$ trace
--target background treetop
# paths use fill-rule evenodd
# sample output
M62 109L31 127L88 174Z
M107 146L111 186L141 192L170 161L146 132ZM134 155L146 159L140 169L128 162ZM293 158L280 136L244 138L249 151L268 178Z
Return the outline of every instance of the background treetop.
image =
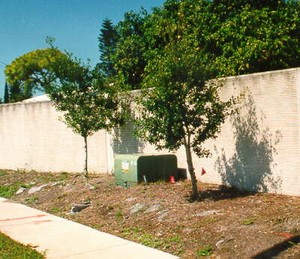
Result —
M131 12L124 15L124 19L113 27L117 35L110 53L107 57L115 72L115 82L126 85L131 89L141 89L145 75L145 71L153 59L162 52L170 44L184 39L192 42L196 50L203 53L207 58L201 61L213 67L214 76L228 76L300 66L300 51L299 47L300 31L300 2L275 0L266 1L250 0L235 1L221 0L210 1L206 0L195 1L191 0L168 0L160 7L154 8L151 13L142 12L138 13Z
M69 81L77 81L84 76L83 68L76 59L72 59L71 55L63 52L56 48L47 48L45 49L39 49L25 54L17 58L10 64L6 66L5 72L8 84L9 84L12 90L15 90L16 95L11 97L16 101L31 97L36 90L47 91L51 84L58 81L68 80Z

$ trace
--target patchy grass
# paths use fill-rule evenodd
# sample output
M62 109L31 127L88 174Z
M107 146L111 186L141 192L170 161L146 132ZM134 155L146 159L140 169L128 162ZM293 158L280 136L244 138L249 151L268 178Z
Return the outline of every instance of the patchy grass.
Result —
M2 233L0 231L0 258L3 259L40 259L45 258L45 255L39 253L30 246L26 246L11 239Z
M49 211L51 214L55 214L63 212L63 209L59 207L54 207L49 210Z
M255 220L251 218L247 219L246 219L241 223L244 225L250 225L254 224Z
M3 185L0 185L0 196L6 198L10 198L15 195L15 194L19 188L24 184L17 182L15 183Z
M30 196L32 197L27 197L25 200L26 204L31 205L29 204L34 204L38 202L39 198L35 196Z
M124 238L128 238L130 237L136 239L140 243L146 246L152 247L158 249L164 250L169 249L170 249L172 246L174 250L173 254L180 255L182 252L182 246L183 248L182 240L180 236L176 234L167 238L160 237L146 232L143 228L137 227L129 227L123 229L122 232Z
M5 171L0 170L0 176L3 176L7 174L7 172Z
M196 254L197 258L209 256L213 253L213 247L209 245L205 245L207 246L203 246L205 247L203 248L199 250L198 250Z

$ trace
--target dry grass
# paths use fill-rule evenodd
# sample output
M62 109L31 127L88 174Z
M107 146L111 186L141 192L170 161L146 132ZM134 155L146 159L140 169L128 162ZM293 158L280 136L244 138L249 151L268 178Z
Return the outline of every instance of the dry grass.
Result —
M88 187L80 174L46 174L17 172L3 173L0 177L0 185L9 187L17 184L29 187L20 194L11 196L12 199L31 206L90 226L94 228L178 255L182 258L198 258L202 257L213 258L260 258L255 256L260 254L275 255L279 258L300 258L300 246L297 238L300 232L300 197L295 197L271 194L260 194L241 192L235 189L228 189L215 185L199 184L202 197L202 201L191 203L188 200L190 188L190 181L179 182L174 184L161 182L147 185L143 184L127 189L115 186L113 177L109 175L92 175ZM91 206L75 214L69 214L72 204L90 200ZM28 191L33 186L40 186L48 182L52 183L31 195Z

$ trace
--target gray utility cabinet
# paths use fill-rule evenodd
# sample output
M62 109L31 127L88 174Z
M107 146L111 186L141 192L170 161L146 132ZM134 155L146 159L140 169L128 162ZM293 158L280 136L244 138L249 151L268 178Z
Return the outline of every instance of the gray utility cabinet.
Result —
M161 180L165 181L169 180L170 176L174 176L175 180L178 180L177 157L174 155L156 155L134 154L130 154L128 155L116 155L115 160L114 172L115 176L115 181L117 185L120 185L125 187L129 187L141 182L153 182Z

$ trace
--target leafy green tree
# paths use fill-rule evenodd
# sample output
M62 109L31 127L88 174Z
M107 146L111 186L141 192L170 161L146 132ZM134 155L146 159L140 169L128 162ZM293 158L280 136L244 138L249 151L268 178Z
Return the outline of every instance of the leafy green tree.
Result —
M246 5L222 22L216 18L215 21L215 27L208 36L206 34L207 50L215 56L214 61L220 75L235 75L294 67L300 65L300 54L299 43L300 35L299 31L300 27L300 13L299 2L289 2L285 4L280 4L276 10L267 7L261 8L254 8L250 5Z
M98 69L91 69L89 65L85 65L78 59L74 58L72 54L68 53L64 53L53 46L50 48L32 51L18 58L8 65L5 70L8 81L11 85L11 93L13 97L17 96L21 99L20 97L31 96L35 89L42 89L47 93L57 109L63 111L64 121L75 133L79 134L83 137L85 145L85 160L84 175L88 178L88 145L87 138L102 128L108 130L117 125L122 123L125 109L124 103L114 84L107 84ZM53 38L48 38L53 43Z
M14 84L10 84L9 91L9 98L10 102L16 102L21 101L25 99L31 98L33 93L32 86L30 85L25 86L27 87L21 88L19 83L17 82L12 83Z
M112 79L115 83L122 87L129 89L140 89L146 63L145 59L145 55L147 47L145 40L144 33L144 22L147 16L147 14L144 10L139 13L129 12L124 14L124 19L115 26L115 28L117 35L117 40L110 55L110 61L113 66L113 70L115 73ZM109 69L109 66L106 67Z
M206 52L206 55L213 65L216 76L228 76L300 66L300 51L299 47L300 31L300 1L280 1L275 0L265 1L247 0L237 1L217 0L213 1L203 0L198 1L188 0L167 0L162 7L155 8L151 14L143 14L128 13L121 22L117 25L118 39L112 62L119 76L115 79L121 81L132 89L139 89L145 75L145 68L150 60L161 52L167 44L176 38L185 37L191 37L196 39L194 42L202 52Z
M102 24L102 29L100 30L100 34L98 38L99 42L100 59L101 63L97 66L104 74L105 75L109 77L115 75L115 70L113 66L112 59L112 55L114 52L116 47L117 39L117 33L116 29L111 20L107 19L105 19Z
M254 9L270 8L271 10L275 10L284 4L285 1L279 0L263 0L265 1L257 0L232 0L234 1L228 0L213 0L211 3L211 10L212 12L217 14L221 17L223 21L229 18L230 17L234 16L247 6L248 6Z
M184 26L187 30L183 33L190 37L196 37L198 46L200 50L206 52L210 57L210 62L214 64L214 71L220 76L226 76L265 71L279 69L283 69L300 65L300 51L299 47L300 31L300 1L247 1L229 1L225 0L213 1L202 0L196 2L191 0L173 1L171 0L166 2L162 8L158 8L153 14L153 21L150 19L153 25L150 29L150 37L155 38L154 42L161 42L162 45L166 44L173 38L172 34L183 31L179 28Z
M81 65L81 77L73 81L64 80L58 85L53 84L48 93L55 106L59 111L63 111L65 124L69 127L76 133L82 136L84 140L85 154L84 176L88 179L88 137L92 135L96 132L102 129L109 130L123 123L126 109L124 100L113 85L106 85L102 77L96 70L84 65Z
M141 107L140 115L137 119L138 136L154 145L159 149L177 150L183 145L185 149L188 168L192 183L192 191L191 200L197 200L199 195L193 160L192 151L199 157L205 157L209 155L209 151L203 147L203 143L208 139L215 138L220 130L220 125L224 122L230 103L221 101L218 95L218 85L212 82L206 82L211 76L211 69L207 64L201 62L202 55L193 47L193 43L188 39L181 39L181 40L167 46L163 54L158 56L149 63L146 70L147 75L144 81L144 87L147 88L139 100Z
M62 52L56 48L48 48L44 49L40 49L27 53L16 59L10 64L6 66L5 72L8 84L10 85L10 89L11 101L20 101L24 99L32 97L33 93L37 90L47 91L51 84L59 80L63 80L67 79L71 81L81 77L80 73L82 72L78 64L72 61L69 54Z

